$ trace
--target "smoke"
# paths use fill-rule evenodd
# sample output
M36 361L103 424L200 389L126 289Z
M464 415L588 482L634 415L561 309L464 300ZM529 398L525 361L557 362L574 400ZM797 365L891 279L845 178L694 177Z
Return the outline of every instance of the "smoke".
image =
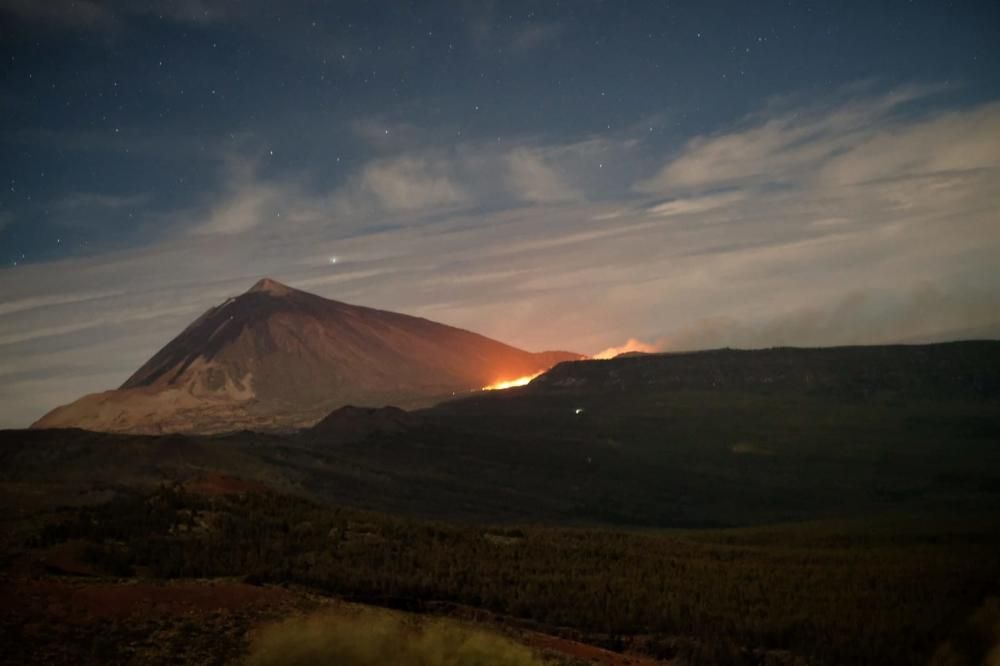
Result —
M651 353L660 351L660 345L646 343L634 338L630 338L621 346L607 348L593 355L592 358L597 359L610 359L621 354L631 352Z
M651 353L673 351L690 351L728 347L749 349L782 346L814 347L877 344L915 344L967 339L1000 339L1000 306L991 290L945 290L926 283L914 289L900 293L889 293L875 290L851 292L827 308L796 309L773 317L752 320L724 316L704 318L673 331L651 344L631 337L623 345L610 347L592 355L593 359L610 359L627 352Z

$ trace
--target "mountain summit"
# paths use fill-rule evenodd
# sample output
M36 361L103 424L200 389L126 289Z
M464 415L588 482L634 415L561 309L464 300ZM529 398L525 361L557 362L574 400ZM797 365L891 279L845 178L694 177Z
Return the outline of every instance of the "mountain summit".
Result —
M102 431L148 433L171 432L217 433L242 429L288 429L311 425L334 409L348 404L422 406L505 379L538 373L559 362L581 357L567 352L530 353L471 332L416 317L328 300L265 277L244 293L208 310L138 369L119 389L88 395L48 413L32 426L36 428L71 427Z
M274 296L286 296L294 292L295 290L269 277L265 277L260 280L251 287L247 293L261 292L270 294Z

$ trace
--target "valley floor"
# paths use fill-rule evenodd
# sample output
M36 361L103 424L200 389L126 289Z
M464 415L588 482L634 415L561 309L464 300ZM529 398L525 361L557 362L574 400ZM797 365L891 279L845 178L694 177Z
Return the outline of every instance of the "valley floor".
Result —
M0 583L0 597L13 602L2 616L0 661L12 664L98 664L121 663L162 664L222 664L247 662L259 666L318 662L339 646L309 646L302 654L290 656L288 648L303 650L302 635L318 622L323 635L350 632L350 642L364 650L372 649L362 641L374 622L377 629L372 640L381 640L386 629L405 634L395 638L405 640L440 630L459 634L459 652L471 636L483 643L477 649L499 662L501 652L508 651L511 663L564 665L641 666L670 663L635 654L616 652L561 636L523 629L478 609L442 606L436 614L416 614L362 605L318 594L300 586L252 585L237 579L179 579L170 581L53 575L9 578ZM289 632L294 635L294 646L287 646Z
M1000 532L988 517L916 517L719 530L630 530L462 525L425 521L324 505L239 484L215 484L198 495L180 487L164 487L152 493L122 491L97 504L6 515L1 597L5 600L0 631L0 662L14 664L207 663L296 664L317 662L314 652L294 660L282 641L342 652L334 664L426 663L422 650L481 650L512 655L509 663L624 664L981 664L1000 639ZM314 636L365 636L371 626L396 639L328 644ZM372 661L369 646L387 643L411 646L413 652ZM363 632L343 626L359 613L370 613ZM485 663L462 657L453 663Z

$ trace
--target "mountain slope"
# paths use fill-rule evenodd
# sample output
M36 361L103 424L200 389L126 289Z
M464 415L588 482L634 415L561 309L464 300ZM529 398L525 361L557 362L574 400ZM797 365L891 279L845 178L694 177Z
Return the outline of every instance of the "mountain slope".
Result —
M334 409L347 404L420 406L501 380L533 374L564 360L580 358L568 352L529 353L465 330L415 317L337 302L299 291L265 278L245 293L207 311L143 365L117 390L89 395L51 412L34 424L34 428L73 427L103 431L147 433L168 432L221 432L242 429L283 429L310 425Z

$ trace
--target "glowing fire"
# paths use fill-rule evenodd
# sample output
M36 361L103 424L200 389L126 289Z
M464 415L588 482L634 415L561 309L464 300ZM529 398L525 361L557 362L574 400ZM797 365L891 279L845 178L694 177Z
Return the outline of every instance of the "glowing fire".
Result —
M524 376L509 380L499 381L483 387L482 390L486 391L491 390L502 390L526 385L532 380L542 374L541 371L534 374Z
M611 347L599 352L591 357L594 359L611 359L621 354L632 352L653 353L660 351L660 344L649 344L634 338L629 338L622 346L616 347Z

